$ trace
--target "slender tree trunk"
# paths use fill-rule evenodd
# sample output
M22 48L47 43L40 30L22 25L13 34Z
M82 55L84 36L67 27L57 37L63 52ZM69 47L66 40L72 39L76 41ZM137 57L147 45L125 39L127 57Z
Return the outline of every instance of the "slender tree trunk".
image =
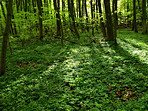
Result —
M57 0L57 7L58 5L57 9L59 21L60 28L61 38L61 44L63 47L63 40L64 38L63 33L63 29L61 21L60 12L60 0Z
M113 20L114 32L115 46L117 46L117 38L116 40L117 36L117 29L118 23L117 10L117 0L113 0Z
M113 27L112 19L110 5L110 0L104 0L105 10L106 18L107 32L107 41L113 41L114 40Z
M133 31L138 32L137 28L136 17L136 0L133 0L133 29L131 30L135 30Z
M3 4L1 2L1 4L3 15L5 19L5 24L6 22L6 16ZM10 29L11 34L15 35L14 34L14 32L12 24L11 25L11 31ZM6 2L5 6L7 9L8 2ZM13 15L13 14L12 13L12 15Z
M2 19L1 13L0 15L0 29L2 32L0 32L0 36L2 34L3 30Z
M82 0L82 17L84 17L85 11L85 7L84 6L85 4L85 0Z
M66 1L62 0L62 12L64 12L63 17L62 15L63 22L64 27L66 25L65 12L65 2Z
M69 16L71 17L74 30L76 35L79 40L80 38L80 37L77 27L75 23L75 18L74 14L75 16L74 11L74 4L73 0L68 0L68 4Z
M58 37L61 36L61 26L60 22L61 18L60 20L59 10L58 3L57 4L58 0L53 0L55 12L56 12L57 26L57 35Z
M57 37L61 37L61 43L63 47L63 38L64 40L63 36L63 32L61 20L60 13L60 0L53 0L54 4L54 8L56 13L57 23Z
M130 24L131 26L131 23L129 19L129 17L130 17L128 13L129 11L129 1L127 0L127 26L128 28Z
M37 0L37 2L39 13L39 33L40 31L39 37L41 41L43 38L43 28L42 15L42 0Z
M92 36L94 36L94 7L93 0L91 0L90 4L91 2L91 13L92 25Z
M97 27L95 27L98 33L99 33L98 26L98 0L96 0L96 21L97 21L95 26Z
M79 17L81 18L82 17L81 8L81 0L78 0L79 8Z
M15 34L16 37L18 33L17 32L16 25L14 21L12 23ZM12 13L12 19L16 19L14 17L13 10Z
M142 32L143 34L147 33L147 29L146 18L146 0L142 0Z
M101 0L98 0L99 11L100 19L101 30L103 34L103 36L106 40L107 35L106 34L106 30L105 25L103 19L102 11Z
M11 24L12 12L12 8L13 0L8 0L7 14L6 25L5 30L3 34L2 49L1 55L0 68L0 75L1 75L5 74L6 64L6 58L7 46L10 30Z
M85 1L85 8L86 20L86 27L88 32L89 32L88 21L88 15L87 6L86 2L87 4L86 0Z

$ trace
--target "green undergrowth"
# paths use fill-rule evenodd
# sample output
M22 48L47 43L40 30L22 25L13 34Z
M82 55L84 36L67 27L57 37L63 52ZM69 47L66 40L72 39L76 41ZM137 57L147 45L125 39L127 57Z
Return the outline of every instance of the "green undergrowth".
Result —
M0 77L0 109L3 111L48 111L106 111L146 111L148 108L147 102L148 104L148 76L147 72L148 66L148 45L147 36L139 33L136 34L132 32L124 30L118 31L118 46L114 47L113 43L102 42L97 39L97 43L93 43L89 44L90 40L85 34L81 41L81 45L75 44L71 44L66 42L64 47L61 47L60 42L47 43L38 41L32 43L28 43L23 47L18 43L12 42L13 55L11 55L8 49L7 70L6 74ZM100 36L101 35L96 35L95 39Z

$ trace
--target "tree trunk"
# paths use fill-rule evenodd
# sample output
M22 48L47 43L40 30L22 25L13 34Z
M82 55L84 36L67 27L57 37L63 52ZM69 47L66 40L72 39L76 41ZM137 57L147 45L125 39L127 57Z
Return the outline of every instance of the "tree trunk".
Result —
M146 18L146 0L142 0L142 32L143 34L147 33L147 29Z
M117 0L113 0L113 21L114 31L113 29L114 33L115 45L116 47L117 43L117 38L116 40L117 36L117 29L118 23L117 10Z
M89 32L88 21L88 16L87 5L86 0L85 1L85 7L86 19L86 27L88 32Z
M98 0L99 11L100 19L101 30L103 34L103 36L106 40L107 34L106 36L106 31L103 19L102 11L101 0Z
M82 17L81 8L81 0L78 0L79 8L79 17L81 18Z
M136 0L133 0L133 29L131 30L135 30L133 31L138 32L137 28L136 17Z
M80 38L80 37L77 27L75 23L75 18L74 14L75 16L74 11L74 4L73 0L68 0L68 4L69 16L71 17L74 30L76 35L79 40Z
M84 13L85 9L84 11L85 7L84 9L85 2L84 4L85 0L82 0L82 17L84 17L84 16L85 11Z
M3 34L2 49L1 55L0 68L0 75L1 75L5 74L6 64L6 58L7 46L10 30L11 24L12 12L12 8L13 0L8 0L7 14L6 25L5 30Z
M37 0L37 2L39 13L39 32L40 34L39 35L41 41L43 38L43 28L42 15L42 0Z
M0 31L1 29L0 35L2 35L3 30L2 17L0 13Z
M130 11L129 8L129 3L128 2L130 1L127 0L127 26L128 28L130 24L131 26L131 23L129 19L130 16L129 16L128 12Z
M54 8L56 13L57 25L57 36L58 38L61 37L61 43L63 47L63 33L61 20L60 13L60 0L53 0L54 4Z
M64 12L63 17L62 15L63 22L64 27L66 25L65 12L65 2L66 1L62 0L62 12Z
M113 27L112 19L110 5L110 0L104 0L105 10L106 18L107 32L107 41L113 41L114 40Z
M92 36L94 36L94 7L93 0L91 0L90 4L91 2L91 13L92 25Z

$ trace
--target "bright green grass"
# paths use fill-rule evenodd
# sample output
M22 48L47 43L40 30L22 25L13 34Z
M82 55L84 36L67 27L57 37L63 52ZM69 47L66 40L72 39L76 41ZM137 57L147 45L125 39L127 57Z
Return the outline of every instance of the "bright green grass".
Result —
M89 41L83 34L82 46L66 43L66 47L61 47L59 42L49 44L41 42L36 42L28 44L24 47L22 47L14 42L12 42L13 54L14 55L10 55L8 50L8 62L7 73L0 77L0 109L4 111L10 111L14 110L21 111L76 111L82 110L83 111L106 111L115 111L113 110L122 111L146 111L148 108L147 102L148 104L148 73L147 75L148 67L148 40L147 35L137 34L125 30L121 30L118 34L118 47L115 48L111 43L104 46L100 43L87 45L89 44L84 42Z

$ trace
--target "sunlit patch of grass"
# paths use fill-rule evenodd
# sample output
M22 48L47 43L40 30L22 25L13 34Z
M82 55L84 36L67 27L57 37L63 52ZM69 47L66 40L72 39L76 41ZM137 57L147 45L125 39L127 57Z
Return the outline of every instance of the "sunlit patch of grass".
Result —
M118 40L120 44L121 47L126 50L134 57L138 57L142 63L144 63L148 64L148 50L139 50L139 49L132 46L132 45L121 40Z
M135 33L128 31L121 31L118 36L121 38L119 39L118 40L118 41L122 47L123 48L129 52L133 57L135 57L139 58L142 63L144 63L148 64L148 40L146 35L143 35L139 33Z

